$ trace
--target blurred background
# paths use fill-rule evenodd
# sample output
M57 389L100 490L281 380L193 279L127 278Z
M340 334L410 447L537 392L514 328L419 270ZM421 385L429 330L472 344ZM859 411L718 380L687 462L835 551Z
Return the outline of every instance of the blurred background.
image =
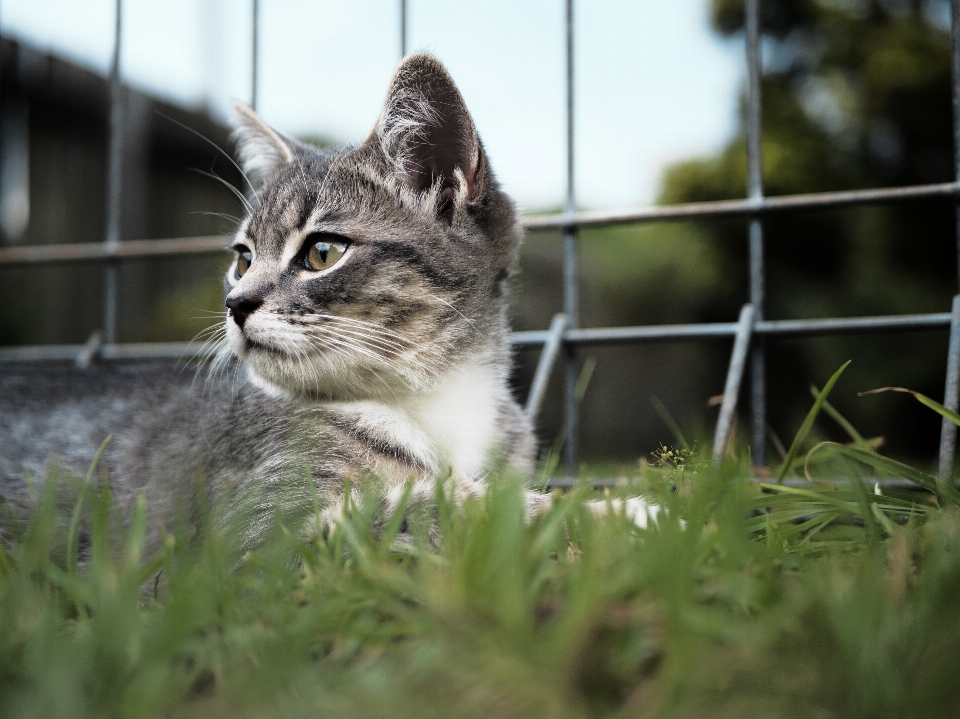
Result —
M953 181L948 0L763 0L763 110L764 187L769 195ZM575 3L575 179L577 203L583 210L745 197L744 74L743 0L588 0ZM229 233L242 209L227 189L193 169L218 174L240 186L228 162L178 121L229 150L229 101L252 101L252 0L124 0L122 62L124 119L121 240ZM113 45L114 0L4 0L0 6L0 243L5 246L105 240L109 70ZM447 65L466 98L497 174L526 214L559 210L565 187L564 3L560 0L407 0L407 50L430 50ZM948 311L956 282L953 202L929 201L770 216L765 223L769 320ZM323 144L357 143L370 131L401 51L399 0L260 0L256 109L281 132ZM716 220L582 231L581 327L734 320L748 296L746 221ZM770 459L776 462L778 442L788 443L810 405L809 384L822 384L843 361L854 360L831 399L865 435L885 435L888 454L931 465L939 438L938 417L903 396L856 397L858 391L899 384L942 399L947 339L945 331L768 341ZM730 339L583 350L582 358L593 370L582 407L582 459L603 474L632 464L674 437L651 403L656 396L691 436L709 437L718 411L707 402L723 390ZM190 340L222 306L221 277L227 257L197 257L121 263L119 342ZM103 323L103 267L93 264L0 269L0 346L82 342ZM543 330L561 306L561 236L532 232L526 239L514 288L514 328ZM548 445L561 432L559 370L540 419L540 437ZM519 396L525 393L538 353L521 352L515 379Z

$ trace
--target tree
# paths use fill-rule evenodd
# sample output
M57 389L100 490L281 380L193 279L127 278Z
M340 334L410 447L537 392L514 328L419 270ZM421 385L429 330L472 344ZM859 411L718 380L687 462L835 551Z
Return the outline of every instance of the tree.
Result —
M913 0L761 0L764 67L762 86L764 191L769 195L944 182L954 180L948 3ZM954 203L940 200L773 216L765 220L768 296L767 317L798 318L947 311L957 286ZM938 396L942 394L946 344L945 335L923 334L772 342L769 355L771 425L782 434L791 434L807 401L805 383L826 377L845 359L855 356L851 392L888 384L906 384ZM745 143L742 129L718 155L679 163L664 173L660 202L669 203L744 197L746 185ZM841 402L867 431L887 432L900 452L929 455L938 440L936 419L897 402L849 398ZM744 223L704 223L698 228L722 248L728 281L740 290L729 305L717 309L732 318L746 294ZM743 0L713 0L712 27L727 37L743 36Z

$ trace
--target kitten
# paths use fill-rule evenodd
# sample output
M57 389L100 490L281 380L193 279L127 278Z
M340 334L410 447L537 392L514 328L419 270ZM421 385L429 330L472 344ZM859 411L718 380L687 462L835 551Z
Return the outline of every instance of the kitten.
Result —
M509 390L510 353L507 318L507 284L521 235L514 204L499 187L461 95L441 63L427 54L408 56L397 69L374 131L361 144L338 151L321 151L280 135L246 106L236 105L238 155L250 187L251 210L231 240L234 257L225 279L227 313L218 363L238 359L237 377L213 372L203 391L168 367L101 366L84 372L34 367L0 372L0 489L14 505L27 505L24 469L43 478L49 457L81 477L105 435L113 434L102 460L118 503L128 516L137 495L145 494L154 546L161 526L171 526L199 487L242 522L241 550L258 544L278 511L309 533L333 524L343 510L345 477L356 493L375 485L387 517L412 479L411 505L427 507L434 501L437 477L449 474L448 484L457 497L481 494L490 472L529 476L534 468L535 444L531 427ZM526 498L531 515L549 504L548 496L531 491ZM321 504L320 527L313 526L315 496Z
M529 476L533 468L535 447L531 427L509 391L510 352L507 321L507 282L521 236L514 205L499 187L461 95L440 62L427 55L413 55L398 67L379 119L366 141L338 152L321 151L277 134L248 107L237 105L239 159L250 184L252 209L231 240L235 256L225 278L227 312L224 345L240 362L240 378L213 379L203 392L168 368L100 367L86 373L39 367L0 372L0 488L11 502L27 504L24 468L43 478L48 456L82 477L104 435L114 435L101 460L120 505L129 511L136 494L145 493L152 526L172 523L179 504L201 477L212 494L250 497L244 543L256 544L279 506L305 518L314 511L308 471L330 522L339 514L346 476L357 491L374 476L381 485L387 512L412 477L414 500L432 501L436 478L449 472L458 495L479 494L491 469ZM531 512L548 501L544 495L530 493Z

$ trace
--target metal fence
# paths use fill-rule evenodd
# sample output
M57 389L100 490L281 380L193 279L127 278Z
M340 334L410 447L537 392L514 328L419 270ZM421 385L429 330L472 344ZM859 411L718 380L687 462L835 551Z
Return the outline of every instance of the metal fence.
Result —
M774 213L942 197L956 199L958 284L960 280L960 0L951 0L952 81L955 182L905 187L769 197L763 195L760 94L760 0L746 0L745 37L748 84L746 136L748 179L746 200L693 203L611 211L577 212L574 182L574 57L575 21L573 0L566 0L566 192L563 213L523 219L527 231L558 230L563 233L563 313L556 315L546 331L514 332L510 339L516 347L543 347L526 404L527 415L536 418L552 371L562 353L564 370L565 465L570 478L577 474L578 441L577 354L580 346L728 337L734 339L713 447L713 459L721 458L729 442L734 414L749 358L752 456L755 467L765 463L766 391L764 342L767 337L790 337L871 332L942 329L950 331L944 405L956 412L960 398L960 295L955 296L949 312L907 315L796 320L765 319L764 216ZM749 303L743 306L737 322L580 329L578 325L578 237L580 228L619 224L717 218L740 217L749 220ZM0 248L0 267L52 263L99 262L105 265L105 300L103 333L95 333L85 345L71 345L0 348L0 362L73 360L83 365L96 357L105 360L181 358L188 347L182 343L118 344L116 340L119 261L221 252L225 238L218 236L120 242L121 156L123 137L120 54L122 0L116 0L116 18L110 86L110 134L108 173L107 228L104 242ZM945 419L942 424L938 475L941 480L952 480L957 427ZM257 106L259 0L253 0L251 104ZM407 1L399 0L401 56L407 50Z

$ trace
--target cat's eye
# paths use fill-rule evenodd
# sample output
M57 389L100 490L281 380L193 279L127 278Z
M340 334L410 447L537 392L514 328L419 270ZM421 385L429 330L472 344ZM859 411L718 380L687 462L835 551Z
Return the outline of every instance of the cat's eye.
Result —
M348 242L332 235L325 235L315 234L308 238L308 245L304 260L306 265L309 269L317 271L327 269L340 260L347 250Z
M238 280L244 275L251 265L253 257L251 251L247 248L243 246L236 247L237 257L234 274L234 278Z

